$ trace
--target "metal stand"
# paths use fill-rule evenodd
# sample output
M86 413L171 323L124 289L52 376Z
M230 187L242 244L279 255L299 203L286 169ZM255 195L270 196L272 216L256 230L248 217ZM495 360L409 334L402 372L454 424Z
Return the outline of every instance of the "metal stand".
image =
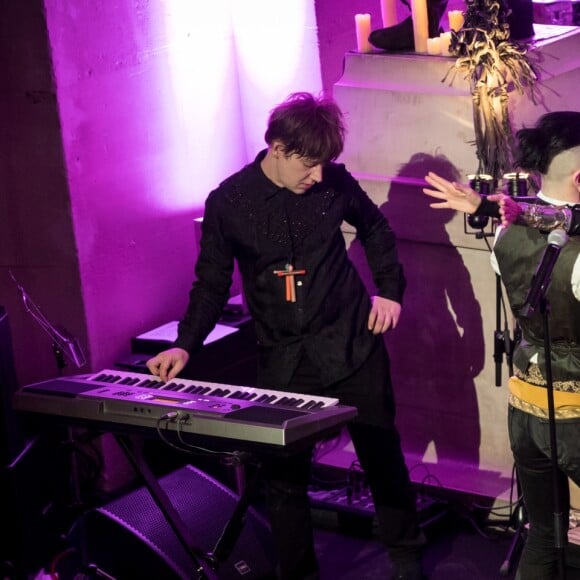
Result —
M542 297L540 301L540 312L542 313L544 322L544 342L546 366L546 373L549 417L550 441L552 469L553 476L554 524L554 543L558 556L559 580L565 580L566 574L565 551L567 540L567 533L568 523L562 512L562 500L558 486L559 473L555 415L553 385L551 361L551 345L549 323L549 306L546 298Z
M501 277L496 274L496 329L494 335L494 359L496 366L496 386L500 387L502 383L502 376L501 369L504 353L506 357L509 377L513 375L513 349L521 337L521 330L517 324L514 329L514 338L510 337L506 321L502 330L502 314L504 310L502 292ZM521 497L521 491L517 471L515 469L515 482L517 493L517 503L508 520L508 526L514 528L515 533L505 558L500 568L499 572L502 577L508 576L518 559L525 541L526 525L528 521L525 506Z
M510 518L510 525L515 528L515 533L505 558L500 568L499 572L501 576L508 576L514 566L515 561L520 557L522 547L525 542L526 525L528 520L526 511L521 497L521 493L518 476L516 470L515 475L518 498L517 504Z
M562 512L562 502L558 482L560 474L558 459L552 371L551 356L551 343L549 321L549 309L548 302L544 294L547 288L546 284L539 299L539 311L543 317L544 335L544 347L546 370L546 382L549 418L549 426L551 461L553 480L552 487L554 506L553 522L554 526L554 544L558 557L558 580L565 580L566 576L565 549L567 541L567 530L568 524ZM511 559L520 543L525 527L526 519L525 510L522 503L522 511L518 512L519 505L516 509L516 515L518 522L516 533L507 557L500 570L501 575L507 575L511 568Z
M191 580L219 580L216 572L221 564L229 557L242 530L246 513L259 478L259 466L250 482L244 480L237 504L231 517L226 524L212 552L206 553L196 547L189 531L182 519L139 451L138 446L134 446L130 437L119 434L114 434L116 439L137 473L141 476L149 492L173 531L176 537L188 554L194 566L194 573ZM238 474L238 484L242 483L240 479Z
M76 338L63 328L54 325L45 317L41 310L19 283L10 271L11 277L17 286L26 310L51 339L53 351L59 376L62 376L63 372L67 365L67 359L79 369L86 364L84 353ZM71 476L71 493L75 509L80 509L82 505L80 473L78 464L74 449L75 441L73 427L67 427L68 442L71 450L71 460L70 464ZM81 555L82 567L77 578L104 578L108 580L116 580L92 563L87 563L83 516L81 512L79 520ZM27 453L36 442L36 440L26 449ZM23 453L19 459L23 457Z
M496 386L502 386L501 368L502 356L505 352L509 376L513 376L513 348L521 337L521 331L517 324L514 330L514 339L510 338L507 324L502 331L501 326L501 317L503 302L502 296L501 277L496 274L496 326L494 346L494 359L496 363ZM515 528L515 533L505 558L499 570L501 576L508 576L520 555L525 539L527 516L526 510L521 495L521 491L517 471L515 469L515 480L517 495L517 503L508 521L510 527Z

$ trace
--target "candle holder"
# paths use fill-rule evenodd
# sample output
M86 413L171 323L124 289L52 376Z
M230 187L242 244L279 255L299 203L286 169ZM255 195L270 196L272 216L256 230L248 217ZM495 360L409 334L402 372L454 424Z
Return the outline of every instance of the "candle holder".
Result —
M494 188L494 180L492 176L488 174L472 174L467 176L468 178L470 187L479 193L483 195L489 195Z
M528 193L528 181L529 175L528 173L514 172L503 174L503 180L506 186L507 193L513 197L525 197Z

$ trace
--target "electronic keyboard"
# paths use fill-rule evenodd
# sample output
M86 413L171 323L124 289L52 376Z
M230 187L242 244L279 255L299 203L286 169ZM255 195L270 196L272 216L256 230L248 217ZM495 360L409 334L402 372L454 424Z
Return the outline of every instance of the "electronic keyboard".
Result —
M166 383L153 375L107 369L92 375L67 376L25 386L13 395L13 405L16 410L54 416L97 426L124 426L155 430L159 433L171 432L180 437L190 435L283 447L294 444L322 439L345 424L357 415L355 407L340 405L338 399L333 398L187 379L175 379Z

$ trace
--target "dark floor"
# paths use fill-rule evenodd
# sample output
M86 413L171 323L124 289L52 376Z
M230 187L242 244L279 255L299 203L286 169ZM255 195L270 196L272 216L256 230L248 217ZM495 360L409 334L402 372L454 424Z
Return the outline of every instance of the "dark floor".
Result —
M425 557L425 570L430 580L473 580L514 579L514 569L517 564L517 551L511 561L513 530L505 530L502 526L482 527L461 514L447 513L436 522L425 528L428 541ZM335 512L313 508L313 514L316 525L315 536L316 548L321 569L321 580L386 580L390 578L391 566L383 548L375 535L373 525L369 526L367 521L345 521ZM125 575L115 576L116 580L163 580L174 576L152 571L150 575L143 575L141 566L135 565L141 571L136 575ZM99 578L99 575L60 574L61 580ZM580 580L580 572L578 568L567 567L566 580ZM34 580L55 580L47 571L40 571ZM126 558L130 558L130 548L126 547ZM223 578L230 580L232 576L228 572ZM239 547L243 555L244 549Z
M513 543L515 518L510 512L486 506L484 501L421 487L418 507L423 529L428 540L425 556L425 570L430 580L474 580L513 579L519 550L510 558ZM85 523L85 533L92 550L89 560L107 571L117 580L166 580L179 577L168 568L174 550L181 550L190 571L191 563L163 518L145 487L138 487L90 511ZM344 490L327 486L311 490L316 548L321 569L321 580L388 580L392 566L378 538L372 510L364 501L364 493L358 495L357 502L348 502ZM188 465L171 472L159 481L203 552L212 551L226 521L230 518L238 497L226 488L233 487L227 477L218 482L218 472L211 476L202 470ZM100 577L92 574L79 574L79 566L65 546L72 545L80 552L73 533L64 545L56 542L55 550L46 553L45 560L53 566L53 576L48 565L25 578L3 569L0 577L19 580L74 580ZM232 553L238 559L262 559L265 570L270 570L272 558L268 543L255 542L264 538L264 529L257 524L262 509L254 504L253 516L247 520ZM579 567L567 566L566 580L580 580L580 560L574 552L567 562ZM237 580L238 574L232 568L229 559L219 570L219 580ZM25 557L37 551L43 536L39 533L30 541L31 551ZM121 563L106 563L113 553L119 556ZM158 545L162 548L163 557L152 556ZM106 515L102 516L101 507L105 507ZM32 528L39 527L31 520Z
M513 536L511 531L505 531L500 528L494 529L477 530L472 523L454 514L448 514L426 529L428 543L425 555L425 570L431 580L488 580L496 578L513 578L513 568L517 563L517 558L513 558L513 566L506 566ZM349 533L345 527L333 522L331 514L325 514L322 518L318 517L316 541L322 572L322 580L369 580L388 579L391 569L390 563L381 544L374 535L370 537L360 533ZM508 569L508 574L499 573L502 566Z
M478 521L478 516L464 511L464 507L451 506L437 521L424 527L428 541L425 556L425 571L430 580L473 580L514 579L522 541L514 543L514 529L501 520ZM316 544L322 572L322 580L385 580L390 578L391 565L373 530L370 535L360 530L355 532L340 524L336 514L315 510L316 530ZM570 580L580 580L580 568L567 565L565 579Z
M489 580L514 577L520 549L513 550L514 529L506 529L502 526L480 526L458 514L449 514L427 529L428 543L425 556L425 570L430 580ZM374 536L350 532L338 523L332 514L315 513L318 523L316 531L316 545L320 561L323 580L384 580L390 578L391 566L381 545ZM569 580L580 580L580 569L567 565L565 577Z

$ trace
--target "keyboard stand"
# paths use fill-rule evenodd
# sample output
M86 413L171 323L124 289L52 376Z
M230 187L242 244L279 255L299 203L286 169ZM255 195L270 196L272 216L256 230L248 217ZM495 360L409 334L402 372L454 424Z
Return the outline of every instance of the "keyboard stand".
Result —
M239 497L231 517L226 524L212 552L206 553L195 546L189 530L167 495L157 480L143 456L138 445L133 444L133 440L130 436L117 433L114 436L135 470L142 478L150 494L179 541L186 551L195 567L195 573L194 580L219 580L215 570L229 557L242 530L244 522L244 517L250 505L250 500L259 480L259 465L250 481L246 482L244 477L243 485L238 491ZM235 454L235 463L238 485L240 487L240 471L244 470L243 463L250 460L250 455L246 453Z
M218 580L207 560L207 555L196 547L188 530L181 517L160 485L141 453L138 446L133 444L133 440L130 436L115 434L116 439L135 470L142 478L150 494L177 538L190 557L195 567L196 580Z
M245 452L243 453L236 453L232 463L236 473L236 480L239 498L234 509L232 516L227 522L220 537L215 545L213 550L209 556L216 569L222 562L226 561L234 548L243 528L245 516L258 483L260 474L260 463L256 464L256 469L251 479L247 480L246 475L245 463L252 461L252 456Z

